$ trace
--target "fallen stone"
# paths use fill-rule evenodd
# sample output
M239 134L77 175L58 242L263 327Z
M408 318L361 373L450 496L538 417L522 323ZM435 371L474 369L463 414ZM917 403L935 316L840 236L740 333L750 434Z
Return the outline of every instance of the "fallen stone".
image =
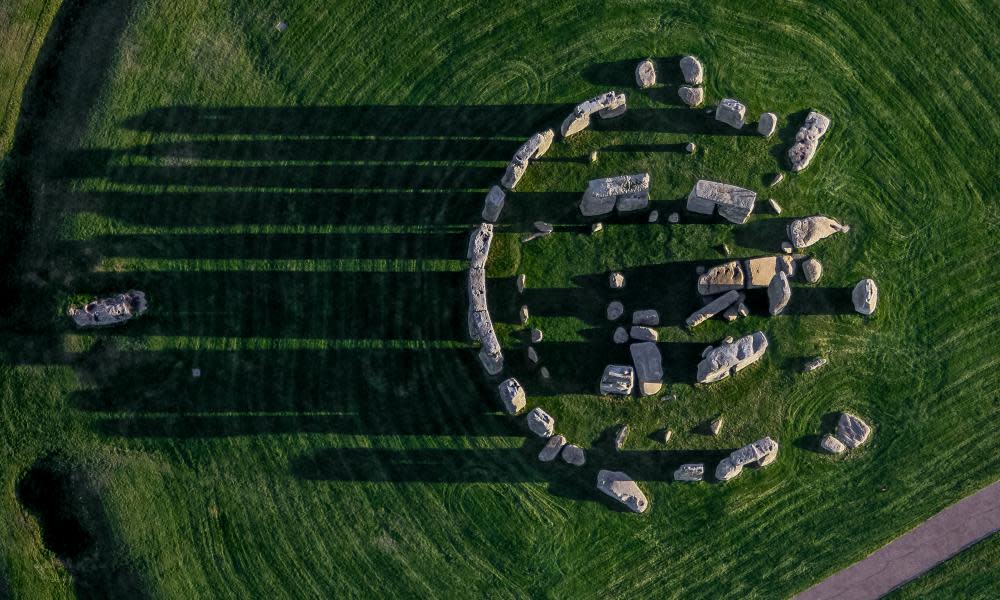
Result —
M494 185L491 188L485 198L482 214L483 220L493 223L497 221L504 206L505 200L505 192L500 186Z
M527 323L529 319L529 309L527 305L522 305L519 310L519 320L522 325Z
M673 478L676 481L695 482L704 480L704 464L698 463L696 464L683 464L674 471Z
M537 221L532 224L538 232L544 234L550 234L554 231L554 227L550 224L545 222Z
M739 475L742 471L743 467L735 464L728 458L724 458L718 465L715 473L715 477L718 481L722 482L730 480Z
M638 310L633 312L632 319L632 323L635 325L650 326L658 326L660 322L660 316L657 310L651 309L644 310Z
M777 125L777 115L770 112L766 112L762 114L758 123L758 133L766 138L770 138L775 132Z
M613 336L613 341L618 344L623 344L629 342L629 334L627 330L623 327L619 327L614 330Z
M599 232L603 230L603 224L599 222L591 225L591 233L594 234Z
M624 313L624 308L623 304L619 301L616 300L609 303L606 309L606 316L609 321L614 321L620 318Z
M792 256L774 255L770 256L747 259L743 262L744 272L746 276L745 280L747 289L768 287L775 276L779 273L783 273L790 277L795 274L795 264Z
M797 172L802 170L808 166L812 160L818 147L819 141L826 133L830 125L830 120L820 113L813 111L808 114L805 122L796 135L794 143L787 153L791 170Z
M837 439L843 443L848 449L853 449L865 443L868 439L871 433L871 427L860 418L850 413L841 413L838 423L835 435Z
M768 345L767 339L763 332L758 331L729 343L723 343L709 351L698 365L697 372L697 383L710 383L719 381L741 370L754 363L764 355Z
M727 220L736 224L742 224L746 222L753 211L756 198L756 193L750 190L733 185L705 180L698 180L687 197L687 210L697 213L711 215L718 206L718 214Z
M713 267L697 278L697 290L700 295L711 296L733 290L743 289L746 285L745 273L740 261L734 260Z
M519 274L516 279L516 286L518 293L523 293L526 286L526 274Z
M820 439L820 448L825 451L832 454L840 454L846 451L846 447L842 442L832 435L826 434Z
M662 387L663 371L661 354L655 342L639 342L631 344L629 350L635 366L636 377L640 393L644 396L656 394Z
M473 230L470 239L467 256L470 261L471 268L484 268L488 256L493 235L493 225L488 223L481 223L478 227Z
M773 198L769 198L768 202L773 212L780 215L782 212L782 208Z
M668 217L668 222L672 224L676 224L679 223L680 217L679 213L675 212L672 212Z
M779 272L773 278L768 288L769 312L772 316L778 315L786 308L791 297L791 287L787 275L783 272Z
M768 185L769 187L773 187L777 185L782 182L784 178L784 174L781 172L776 172L772 177Z
M724 424L724 419L721 415L711 421L709 425L709 430L711 435L715 436L719 435Z
M659 212L656 210L652 210L654 211L651 211L648 218L648 222L651 223L655 223L657 222L659 217Z
M539 361L539 357L537 352L533 346L529 346L527 350L527 357L529 361L533 364L537 364Z
M824 358L820 357L817 357L806 362L803 368L804 372L811 372L816 370L826 365L828 361Z
M605 369L602 376L600 384L600 390L602 394L610 394L627 396L631 394L634 386L634 368L630 365L608 365Z
M612 272L609 276L609 287L612 289L620 289L625 287L625 278L623 274L619 272Z
M629 434L629 426L626 424L620 424L615 433L613 441L613 446L616 451L621 451L623 448Z
M548 441L539 453L538 455L538 459L543 462L550 462L556 458L563 449L567 442L566 438L561 435L553 435Z
M76 326L82 328L111 326L125 322L147 311L148 304L144 292L136 290L131 290L124 293L94 300L82 306L70 306L67 311Z
M856 312L863 315L871 315L876 309L878 298L878 289L876 284L871 278L867 278L860 281L855 287L852 292L852 299Z
M823 239L837 233L850 231L850 227L839 223L835 220L820 214L794 220L787 225L787 232L791 243L797 250L810 246Z
M586 462L585 453L583 449L576 445L572 444L568 444L563 448L562 455L562 459L567 463L574 466L583 466Z
M703 67L699 60L692 55L686 55L680 59L680 66L682 74L686 83L694 85L701 85L703 82Z
M541 408L536 408L529 412L526 418L529 429L538 436L548 438L554 435L554 426L555 422L553 418Z
M536 344L542 341L544 336L542 330L536 328L532 328L530 332L530 338L532 343Z
M746 107L736 99L728 98L724 98L716 108L715 119L729 125L734 128L739 129L743 128L746 111Z
M580 202L581 213L585 216L595 216L611 213L615 206L624 199L624 208L619 211L638 210L634 207L644 203L648 207L650 179L649 173L636 173L626 175L590 180Z
M809 283L815 283L819 281L822 275L822 264L816 259L811 257L802 262L802 269L805 280Z
M517 379L512 377L505 380L499 384L499 394L504 407L508 414L515 415L525 408L526 400L526 395L522 386Z
M656 76L654 64L651 60L647 59L637 64L635 71L635 78L637 86L642 89L650 88L656 84Z
M614 91L610 91L578 104L564 121L561 126L561 133L564 138L575 134L587 128L590 123L591 116L595 113L602 118L610 118L623 114L626 108L626 99L624 94L620 94Z
M735 303L739 302L740 293L735 290L730 290L693 313L686 320L686 324L689 328L693 328L708 319L722 312Z
M704 100L704 90L702 87L682 86L678 88L678 95L683 103L690 107L696 107L702 104Z
M648 501L639 487L626 473L601 469L597 476L597 489L620 502L635 513L643 513L648 507Z
M656 330L648 327L638 326L632 326L630 330L630 337L636 340L648 342L653 342L658 341L658 334Z

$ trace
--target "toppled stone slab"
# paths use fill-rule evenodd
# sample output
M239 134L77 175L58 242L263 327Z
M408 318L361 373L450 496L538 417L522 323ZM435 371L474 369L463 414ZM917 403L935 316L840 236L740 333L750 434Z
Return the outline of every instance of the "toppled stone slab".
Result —
M658 326L660 322L660 316L657 310L653 309L647 309L643 310L638 310L633 312L632 319L632 323L635 325L650 326Z
M609 321L614 321L619 319L624 313L624 307L621 302L616 300L609 303L606 309L606 316Z
M506 171L501 180L501 185L508 190L514 189L526 170L530 160L540 157L549 149L554 138L554 132L550 129L535 134L520 146L509 163Z
M612 272L609 276L609 287L612 289L621 289L625 287L625 279L624 275L620 272Z
M623 327L617 327L613 334L613 341L618 344L623 344L629 342L629 334L627 330Z
M586 462L585 452L582 448L574 444L567 444L562 451L562 459L568 464L575 466L583 466Z
M678 88L678 96L684 104L692 108L700 106L704 101L704 90L702 87L682 86Z
M620 424L615 433L613 441L613 446L616 451L621 451L624 447L624 445L627 440L630 431L628 424Z
M742 472L743 466L734 464L728 457L721 460L715 472L715 478L721 482L727 481L732 479L739 475Z
M743 262L745 276L745 288L750 289L768 287L775 276L779 273L783 273L789 277L793 276L795 272L795 263L792 256L784 255L774 255L770 256L747 259Z
M605 369L602 376L600 384L600 390L602 394L610 394L627 396L631 394L634 386L634 368L630 365L608 365Z
M811 372L816 370L824 366L828 363L827 359L820 357L816 357L806 362L803 368L804 372Z
M758 133L766 138L770 138L775 133L778 119L776 113L766 112L762 114L758 123Z
M876 283L871 278L867 278L860 281L855 287L852 292L852 300L856 312L863 315L871 315L876 309L878 298L878 289Z
M473 229L470 239L467 256L470 261L470 267L475 268L484 268L487 260L494 232L492 223L481 223L477 228Z
M494 184L491 188L485 198L482 214L483 220L494 224L498 219L505 204L505 191L499 186Z
M742 129L745 120L746 108L742 103L735 99L730 98L726 98L721 101L716 110L715 115L715 119L731 126L737 129Z
M699 60L693 55L686 55L680 59L680 68L683 76L686 83L693 85L700 85L703 83L704 71L703 66Z
M600 118L611 118L623 114L626 109L626 98L624 94L620 94L614 91L610 91L585 101L577 105L561 125L561 133L564 138L575 134L587 128L590 124L591 116L596 112Z
M84 328L110 326L122 323L142 314L146 311L148 305L144 292L136 290L131 290L124 293L94 300L82 306L70 306L67 312L77 327Z
M780 314L787 306L791 297L791 290L790 283L787 276L784 272L778 272L773 278L768 287L769 313L773 316Z
M580 202L581 213L585 216L597 216L611 213L617 205L620 212L629 212L647 207L649 203L649 197L650 177L649 173L635 173L631 174L590 180Z
M697 284L697 290L700 295L709 296L726 292L732 290L738 290L746 287L745 273L740 261L734 260L713 267L698 277Z
M601 469L597 476L597 489L620 502L635 513L643 513L648 507L648 501L639 487L626 473Z
M656 74L654 64L649 58L638 63L635 70L635 78L637 86L642 89L653 87L656 83Z
M554 426L555 422L553 418L541 408L536 408L527 414L526 420L528 427L531 431L540 437L548 438L554 435Z
M562 435L553 435L548 441L539 453L538 455L538 459L543 462L550 462L556 458L563 449L567 442L567 439Z
M631 345L629 349L635 368L637 382L640 393L645 396L656 394L662 387L663 372L662 361L662 356L655 342L638 342Z
M689 327L694 327L725 310L739 301L740 297L740 293L735 290L730 290L693 313L687 319L685 324Z
M759 331L740 338L732 342L724 343L707 351L703 360L698 364L697 375L697 383L710 383L719 381L743 369L752 364L762 357L768 347L768 341L763 332Z
M525 408L526 400L526 395L523 387L516 378L510 377L499 384L499 394L504 407L508 414L515 415Z
M802 272L807 283L815 283L819 281L822 275L823 270L822 265L819 260L811 257L802 262Z
M711 215L718 206L718 214L730 222L737 224L744 224L753 211L756 198L756 193L750 190L733 185L705 180L698 180L687 197L687 210L697 213Z
M842 225L833 219L822 215L809 216L791 221L787 227L787 232L790 242L797 250L810 246L823 239L837 233L850 231L850 226Z
M842 442L832 435L826 434L820 439L820 448L825 451L832 454L840 454L846 451L846 447Z
M683 464L674 471L673 478L676 481L695 482L704 480L704 464L700 463L695 464L691 464Z
M658 334L656 330L648 327L640 326L632 326L629 333L631 338L637 340L649 342L653 342L658 341Z
M789 163L792 171L797 172L806 168L812 160L818 147L819 141L830 128L830 120L824 114L813 111L807 115L805 122L796 135L794 143L788 152Z
M871 434L871 427L859 417L850 413L842 413L838 421L835 437L849 449L853 449L860 446L866 442Z

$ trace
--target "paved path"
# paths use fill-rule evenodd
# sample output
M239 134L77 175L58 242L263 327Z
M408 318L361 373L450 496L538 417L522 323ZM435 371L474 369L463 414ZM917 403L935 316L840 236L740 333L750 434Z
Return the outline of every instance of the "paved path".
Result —
M895 588L911 580L978 541L1000 530L1000 481L991 485L943 510L918 526L865 558L822 581L796 596L793 600L866 600L879 598Z

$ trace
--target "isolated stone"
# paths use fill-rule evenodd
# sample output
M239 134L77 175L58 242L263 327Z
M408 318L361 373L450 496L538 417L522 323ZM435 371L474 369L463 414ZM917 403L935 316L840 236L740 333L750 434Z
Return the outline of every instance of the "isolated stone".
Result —
M704 480L704 464L700 463L695 464L683 464L674 471L673 478L676 481L695 482Z
M644 310L638 310L633 312L632 317L632 323L635 325L652 326L654 327L659 325L660 321L660 314L654 309L648 309Z
M505 191L499 186L494 184L491 188L485 198L482 214L483 220L493 223L497 221L504 206L505 200Z
M639 513L645 512L648 507L648 501L639 487L626 473L601 469L597 476L597 489L620 502L634 512Z
M539 361L539 356L535 348L530 345L527 350L527 357L529 361L533 364L537 364Z
M519 320L522 325L527 323L530 316L529 309L527 305L522 305L519 310Z
M697 146L693 142L689 142L687 143L686 143L684 148L686 153L691 154L692 154L697 150Z
M563 449L567 442L566 438L562 435L553 435L548 441L539 453L538 455L538 459L543 462L550 462L556 458Z
M619 301L616 300L609 303L606 309L606 314L607 320L612 321L618 320L624 313L624 308L623 304Z
M672 430L668 429L664 431L663 436L663 443L665 444L669 443L671 439L673 434Z
M700 61L692 55L686 55L680 59L680 66L682 74L686 83L694 85L701 85L703 82L703 67Z
M493 225L489 223L482 223L471 233L467 257L470 261L470 268L484 268L488 256L493 235Z
M766 112L762 114L758 123L758 133L766 138L770 138L775 132L777 125L777 115L770 112Z
M499 384L499 394L504 407L507 413L513 415L517 414L525 407L526 401L526 396L523 388L516 378L510 377Z
M650 173L636 173L631 174L590 180L580 202L581 213L585 216L596 216L611 213L617 203L620 212L627 212L647 207L649 200Z
M709 351L698 365L697 378L697 383L710 383L719 381L745 368L762 357L767 348L768 342L763 332L758 331L728 343L723 343Z
M762 288L769 286L775 275L782 272L791 278L795 272L795 263L793 257L786 255L774 255L747 259L743 261L746 289Z
M820 439L820 448L829 453L834 454L840 454L846 451L846 447L842 442L832 435L826 434Z
M743 467L735 464L727 457L718 464L715 474L716 479L721 482L727 481L732 479L739 475L742 471Z
M724 424L724 419L721 415L711 421L709 425L709 430L711 435L715 436L719 435Z
M612 289L619 289L624 288L625 284L625 279L624 275L620 272L612 272L609 276L609 287Z
M600 384L600 390L602 394L630 395L634 386L634 368L630 365L608 365L605 369L602 376Z
M773 187L777 185L782 182L784 178L784 174L779 171L773 175L768 185L769 187Z
M756 198L756 193L750 190L733 185L705 180L698 180L687 197L687 210L697 213L711 215L718 206L719 215L727 220L736 224L742 224L746 222L753 211Z
M803 368L804 372L811 372L816 370L826 365L828 361L824 358L820 357L816 357L806 362Z
M654 64L651 60L647 59L638 63L635 70L635 78L637 86L642 89L650 88L656 84L656 76Z
M599 158L597 150L592 150L594 151L591 151L588 158L590 163L593 164L597 163Z
M288 26L288 25L287 21L283 20L281 20L276 23L275 28L279 33L282 33L287 30Z
M651 211L648 218L648 222L650 223L654 223L658 222L659 214L658 210L655 210Z
M724 98L716 108L715 119L729 125L734 128L739 129L743 128L746 111L746 107L736 99L728 98Z
M526 286L526 274L519 274L517 277L515 282L518 293L523 293Z
M658 340L658 334L656 330L648 327L638 326L632 326L630 330L630 337L636 340L648 342L654 342Z
M794 143L787 153L791 170L797 172L802 170L808 166L812 160L818 147L819 141L825 134L830 126L830 120L823 114L813 111L808 114L805 122L796 135Z
M837 233L850 231L850 227L839 223L834 219L821 215L809 216L791 221L787 227L787 232L790 242L795 248L800 249L810 246L823 239Z
M680 217L679 213L675 212L672 212L668 217L668 222L672 224L676 224L679 223Z
M817 259L811 257L802 262L802 269L805 280L809 283L815 283L819 281L822 275L823 270L822 265Z
M147 309L148 305L144 292L136 290L131 290L124 293L94 300L82 306L70 306L67 311L76 326L82 328L110 326L122 323L144 313Z
M554 433L555 420L541 408L536 408L529 412L526 418L528 427L531 431L540 437L550 438Z
M876 309L878 298L878 289L876 283L871 278L867 278L860 281L855 287L852 292L852 299L856 312L863 315L871 315Z
M620 424L617 428L613 440L613 446L616 451L620 451L622 450L630 432L628 424Z
M700 295L709 296L733 290L743 289L746 284L745 274L741 261L734 260L716 266L699 276L697 282L697 290Z
M865 443L871 434L871 427L859 417L850 413L844 412L839 418L835 436L840 441L849 449L853 449Z
M536 344L542 341L544 336L542 330L537 328L533 328L530 332L530 338L532 343Z
M787 275L783 272L779 272L773 278L768 288L769 312L772 316L778 315L786 308L791 297L791 287Z
M591 233L594 234L599 232L603 230L603 224L599 222L598 222L591 225Z
M739 302L740 297L740 293L735 290L730 290L693 313L686 319L686 325L690 328L697 326L706 320L724 311L735 303Z
M613 341L618 344L623 344L629 342L629 334L627 330L623 327L617 327L613 334Z
M561 458L568 464L576 466L582 466L586 463L585 452L581 447L573 444L568 444L563 448Z
M540 368L539 373L542 378L547 380L551 378L551 375L548 369L548 368L544 366Z
M639 391L644 396L656 394L662 387L663 372L662 361L662 356L655 342L638 342L631 344L629 349L635 368Z
M683 103L690 107L696 107L702 104L704 100L704 90L702 87L682 86L678 88L678 95Z

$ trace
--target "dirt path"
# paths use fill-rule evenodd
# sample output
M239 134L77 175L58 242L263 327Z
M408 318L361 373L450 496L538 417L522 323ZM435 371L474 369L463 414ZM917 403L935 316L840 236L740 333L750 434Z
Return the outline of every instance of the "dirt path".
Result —
M793 600L862 600L879 598L895 588L915 578L976 542L1000 530L1000 480L938 513L912 530L863 559L797 595Z

